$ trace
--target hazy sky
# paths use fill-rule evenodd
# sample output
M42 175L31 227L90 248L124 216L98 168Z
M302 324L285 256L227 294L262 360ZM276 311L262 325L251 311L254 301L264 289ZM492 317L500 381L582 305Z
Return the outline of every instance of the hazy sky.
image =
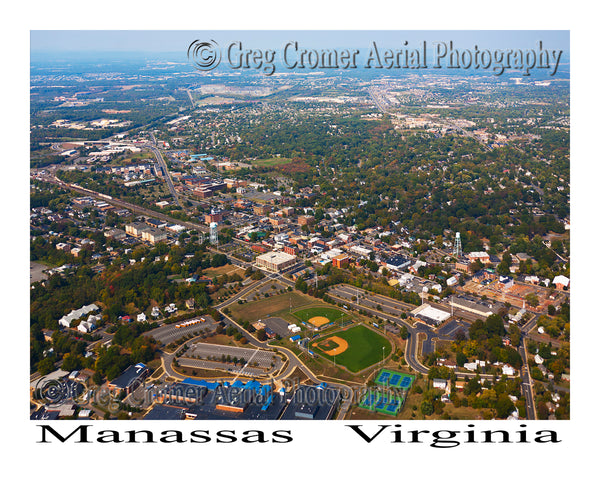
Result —
M31 30L31 52L91 51L106 52L114 51L131 52L172 52L185 51L192 40L214 40L221 46L236 41L246 42L249 48L265 48L278 49L290 40L301 42L303 47L322 48L368 47L373 40L391 47L398 46L405 40L412 44L419 42L453 41L457 48L471 48L477 44L480 48L497 49L526 49L535 48L540 40L544 42L544 48L569 51L569 31L503 31L409 31L334 31L213 31L178 31L116 30L108 31L96 30L74 31Z

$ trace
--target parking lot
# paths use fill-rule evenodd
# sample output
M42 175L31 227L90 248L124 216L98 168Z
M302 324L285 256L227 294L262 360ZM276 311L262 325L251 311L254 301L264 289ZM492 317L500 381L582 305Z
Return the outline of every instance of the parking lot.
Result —
M33 283L47 279L47 274L43 273L48 267L42 264L35 262L30 262L30 283Z
M436 330L440 336L449 337L453 337L458 331L462 329L466 333L468 333L469 326L464 322L456 320L451 320L440 327Z
M216 328L216 324L210 320L206 320L203 322L181 328L177 328L177 326L185 322L183 321L168 325L165 325L150 331L145 334L151 336L156 340L162 344L167 345L191 333L197 333L208 330L213 332Z
M260 320L265 324L265 326L269 328L278 335L283 338L292 335L288 327L289 323L283 319L279 317L271 317Z
M204 359L209 357L220 358L224 355L232 357L242 358L247 361L252 357L252 364L256 363L258 366L267 367L272 363L274 354L272 352L248 348L236 347L202 343L199 342L190 344L189 348L185 356L188 357L197 356Z
M267 369L271 369L271 364L275 363L277 369L281 361L280 357L269 351L238 347L209 344L197 342L189 345L189 349L185 352L185 357L189 358L198 357L197 360L221 360L223 356L232 358L242 359L254 366Z
M255 376L255 377L263 375L268 372L266 368L249 366L243 363L224 362L204 360L194 359L185 357L181 357L179 360L180 367L195 368L213 370L225 370L234 374L243 374L247 376Z

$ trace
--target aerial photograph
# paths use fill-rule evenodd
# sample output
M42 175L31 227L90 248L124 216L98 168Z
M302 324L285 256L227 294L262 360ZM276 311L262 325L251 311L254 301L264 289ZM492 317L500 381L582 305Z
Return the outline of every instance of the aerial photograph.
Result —
M571 419L570 275L570 137L571 131L570 36L567 30L471 31L270 31L34 30L30 31L29 140L29 348L30 420L327 420L397 422L440 420L567 420Z

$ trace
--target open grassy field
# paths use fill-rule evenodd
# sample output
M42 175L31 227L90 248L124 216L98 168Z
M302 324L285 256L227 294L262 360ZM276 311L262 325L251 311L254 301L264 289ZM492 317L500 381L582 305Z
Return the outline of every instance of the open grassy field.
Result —
M257 159L252 161L252 165L259 167L268 167L287 164L292 162L292 159L283 157L272 157L274 158L262 159Z
M335 360L337 364L342 365L352 372L357 372L382 361L382 357L389 355L392 349L390 342L384 337L363 325L357 325L346 330L337 332L318 339L311 344L311 349L333 362L334 358L326 353L329 349L330 342L328 339L332 337L339 337L347 342L348 348L336 355Z
M308 305L315 301L312 298L295 292L290 292L283 294L274 296L260 300L243 304L236 304L229 306L232 315L236 320L254 322L269 315L273 316L275 315L280 316L286 312L289 312L291 302L292 308L297 308L301 306Z
M203 274L213 279L224 274L231 275L235 273L239 274L243 279L245 270L237 266L231 264L227 264L219 267L211 267L203 270Z

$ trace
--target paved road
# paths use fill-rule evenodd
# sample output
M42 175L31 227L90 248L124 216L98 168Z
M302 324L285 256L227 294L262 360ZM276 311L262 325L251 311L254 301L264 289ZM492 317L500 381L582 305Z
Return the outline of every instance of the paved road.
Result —
M522 382L521 387L522 393L525 397L526 401L526 412L528 420L532 420L537 419L534 400L533 385L533 381L530 375L529 368L527 361L526 342L525 338L522 338L522 342L519 348L519 352L523 360L523 366L521 370L521 374Z
M358 288L358 293L360 297L360 304L349 300L345 300L347 305L352 308L365 310L381 318L387 319L401 326L405 325L409 333L405 354L405 358L409 366L417 372L427 375L430 370L426 367L418 361L419 345L418 333L425 337L423 341L423 345L428 345L436 339L451 340L450 336L441 334L432 327L422 322L418 322L413 326L400 318L390 314L365 306L367 295L372 295L371 293ZM456 372L457 378L471 378L477 376L477 373L465 372ZM480 374L480 378L493 380L496 377L492 375ZM354 291L355 297L357 288L349 287ZM396 300L390 299L393 303ZM466 325L460 324L464 327ZM364 294L365 298L362 298Z
M171 194L173 197L177 205L181 207L182 206L179 199L178 195L175 189L166 163L160 151L157 147L156 140L153 133L149 133L152 140L152 144L146 144L147 148L149 148L153 153L155 157L157 162L162 169L164 173L164 177L166 181Z
M356 304L351 301L351 297L356 295L356 288L348 286L336 286L334 292L340 294L340 299L350 306L367 310L376 315L407 327L409 334L405 356L407 363L416 371L427 375L428 369L419 362L417 358L418 344L417 333L421 332L425 334L428 341L433 333L431 327L421 324L414 327L403 321L398 317L402 312L415 306L358 289L359 297ZM201 225L175 219L159 212L155 212L117 199L108 199L96 192L66 184L57 178L49 175L40 179L81 193L101 199L111 204L150 216L185 226L187 228L207 233L207 228ZM276 278L286 285L294 287L294 282L284 277L280 274L270 274L261 280L248 286L229 299L218 306L219 310L225 308L238 300L258 286ZM288 357L289 363L285 373L290 372L297 366L315 383L320 383L319 379L289 350L279 346L278 351L284 351ZM224 314L225 323L231 324L243 333L251 344L265 348L272 348L264 343L260 342L231 319ZM172 371L171 364L174 355L163 353L162 359L165 372L172 377L181 378L181 376ZM232 263L240 265L248 264L228 255ZM350 405L345 405L337 418L342 418ZM341 389L350 389L345 384L329 383ZM461 373L456 376L473 377L476 373ZM296 264L287 270L292 272L300 267ZM528 406L532 405L534 401L527 399ZM381 305L382 311L376 310L377 304ZM482 375L482 378L492 376Z

